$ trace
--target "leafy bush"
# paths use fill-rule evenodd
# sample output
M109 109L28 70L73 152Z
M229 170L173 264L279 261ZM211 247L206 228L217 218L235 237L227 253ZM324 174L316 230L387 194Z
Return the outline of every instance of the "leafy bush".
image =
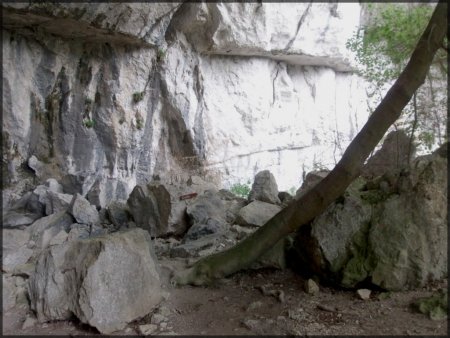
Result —
M230 189L230 190L234 195L245 198L248 198L248 196L251 190L250 183L250 181L247 181L247 183L241 184L242 183L237 183L233 185Z
M87 119L83 120L83 122L84 126L88 128L92 128L94 126L95 122L93 119Z
M143 100L144 96L144 91L140 92L137 92L133 93L133 102L136 103L141 102L139 101Z

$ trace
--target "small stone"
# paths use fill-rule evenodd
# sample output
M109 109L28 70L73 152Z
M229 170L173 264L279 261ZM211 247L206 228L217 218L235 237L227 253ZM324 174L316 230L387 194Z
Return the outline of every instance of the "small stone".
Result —
M317 295L319 292L320 291L319 287L316 282L312 279L308 279L305 284L305 292L312 295Z
M256 301L249 304L249 305L246 310L247 311L251 311L256 309L262 306L264 304L260 301Z
M37 319L35 317L27 316L27 317L24 322L22 326L22 330L24 330L31 327L35 326L37 322Z
M160 314L156 313L152 316L151 320L151 324L159 324L163 322L167 321L167 318Z
M366 289L359 289L357 290L357 294L361 300L366 300L370 299L371 291L372 290Z
M226 296L224 297L223 298L224 301L229 301L229 297Z
M133 329L129 327L127 329L126 327L125 333L130 334L134 334L135 333L134 329Z
M140 325L139 327L139 331L144 335L150 335L157 331L158 327L157 325L153 324L148 324L144 325Z
M277 321L285 321L288 319L284 316L278 316L277 319Z
M254 330L260 326L260 321L258 320L250 319L246 319L242 321L242 323L243 325L250 330Z
M160 329L166 329L167 327L167 323L166 322L162 322L160 325Z

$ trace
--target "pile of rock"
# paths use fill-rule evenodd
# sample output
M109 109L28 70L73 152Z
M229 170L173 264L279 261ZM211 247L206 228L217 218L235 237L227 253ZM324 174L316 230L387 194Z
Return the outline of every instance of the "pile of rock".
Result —
M163 298L164 285L159 259L191 261L230 247L251 234L282 210L294 197L278 190L274 177L268 170L257 174L248 199L240 198L197 177L192 177L184 184L167 184L157 181L135 187L127 200L115 201L102 210L79 194L67 194L59 183L52 178L24 195L3 215L3 286L4 312L15 306L31 307L39 322L68 319L75 315L82 322L93 326L103 333L110 333L125 328L128 323L154 312ZM289 239L282 240L253 264L252 268L268 267L283 268L288 264L306 266L314 274L346 287L354 287L367 280L385 289L394 290L423 286L430 280L441 279L447 275L447 153L441 148L433 154L415 159L411 166L369 179L358 178L342 196L311 223L300 228L293 244ZM299 198L327 175L327 171L309 173L294 199ZM295 258L287 263L287 257ZM153 326L143 331L152 331Z

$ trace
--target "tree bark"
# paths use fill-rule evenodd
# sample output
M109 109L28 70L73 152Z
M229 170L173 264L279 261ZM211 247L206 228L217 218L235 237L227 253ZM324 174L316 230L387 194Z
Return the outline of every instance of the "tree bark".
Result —
M191 267L176 274L173 280L174 284L182 285L186 284L199 285L209 284L215 279L224 277L246 268L281 239L311 221L339 196L343 194L345 190L354 179L358 177L366 159L388 129L399 117L403 109L410 100L414 93L424 81L437 50L441 47L447 31L447 3L439 2L408 63L403 71L361 130L347 148L341 159L330 173L319 183L300 198L292 202L251 235L228 250L202 258Z

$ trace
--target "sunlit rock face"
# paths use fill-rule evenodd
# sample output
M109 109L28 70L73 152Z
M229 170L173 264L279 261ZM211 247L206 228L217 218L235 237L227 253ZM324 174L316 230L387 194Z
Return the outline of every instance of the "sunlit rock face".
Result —
M353 72L352 57L345 48L345 42L359 23L359 4L248 4L143 4L4 4L3 37L3 140L6 186L21 180L20 166L34 156L40 161L38 177L41 181L53 176L62 182L65 192L82 194L94 203L103 206L115 199L126 199L136 184L149 182L155 174L168 181L188 178L190 174L200 174L227 187L239 181L251 180L258 171L268 169L275 175L280 191L299 186L305 173L314 168L334 166L349 142L367 120L366 97L363 84Z

